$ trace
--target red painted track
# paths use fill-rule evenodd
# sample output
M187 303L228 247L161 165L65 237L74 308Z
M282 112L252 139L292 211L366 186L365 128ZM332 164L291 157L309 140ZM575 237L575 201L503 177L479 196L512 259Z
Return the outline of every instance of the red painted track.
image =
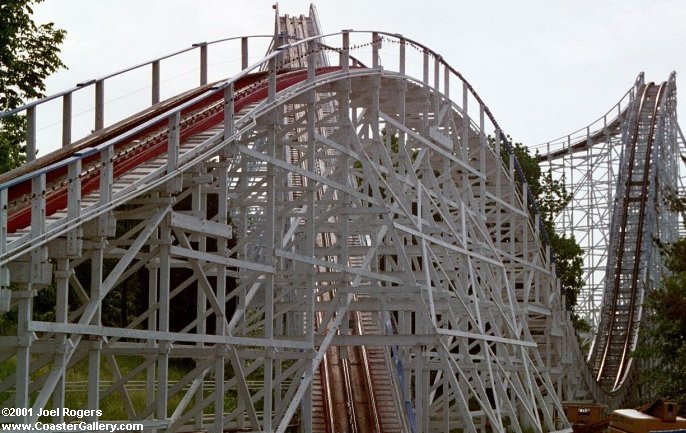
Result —
M116 179L134 168L163 154L167 149L167 120L161 120L132 137L114 145L113 176ZM182 110L180 138L182 143L191 137L215 126L222 122L224 117L222 106L219 102L223 99L223 92L216 92L206 98ZM258 72L241 78L234 85L235 96L234 109L236 114L247 105L261 101L268 96L268 73ZM8 199L10 204L15 203L15 210L10 211L8 218L8 232L13 233L30 225L31 215L30 197L31 191L31 182L27 181L9 188ZM46 217L67 207L67 185L60 185L51 190L50 186L63 181L67 173L67 166L46 173L46 182L49 192L46 193ZM86 172L87 167L98 165L100 157L96 154L82 160L83 171L81 191L83 196L100 188L100 171L96 168ZM144 115L135 116L127 123L128 129L134 128L187 101L188 97L179 99L171 105L167 104L160 104L160 109L147 111ZM276 87L277 92L306 80L307 70L282 71L277 74ZM88 142L88 147L94 147L116 137L106 131ZM73 152L62 152L59 159L45 158L45 166L53 164L72 156L80 149L74 149ZM316 76L340 70L339 67L317 68Z

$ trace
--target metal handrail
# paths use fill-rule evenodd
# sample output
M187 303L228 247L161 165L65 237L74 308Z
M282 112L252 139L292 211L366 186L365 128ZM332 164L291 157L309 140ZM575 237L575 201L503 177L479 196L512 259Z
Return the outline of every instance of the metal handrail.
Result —
M555 144L569 145L574 141L597 133L601 131L609 124L620 116L621 114L629 105L634 96L634 90L644 82L644 72L640 72L635 80L633 85L620 98L618 102L598 118L585 126L559 137L531 146L530 149L542 149ZM616 115L608 123L608 117L616 111ZM599 122L601 126L595 127ZM626 105L622 108L623 101ZM628 102L624 101L629 98Z
M97 83L126 73L176 56L202 47L229 41L237 40L247 38L247 39L268 38L273 38L273 35L251 35L247 36L232 37L220 39L209 42L203 42L194 44L190 47L179 50L145 62L140 63L105 75L94 79L86 80L70 88L28 103L14 109L4 112L0 112L0 119L22 112L76 91L87 88Z
M343 37L343 48L339 50L341 57L341 66L348 67L347 63L350 59L348 42L350 34L372 34L375 67L378 63L378 51L379 36L393 38L402 46L409 44L423 52L425 76L423 84L429 87L427 76L429 56L434 57L436 67L445 67L444 87L448 89L448 77L452 74L462 82L465 90L465 99L470 95L478 102L481 113L486 115L496 130L496 135L501 141L494 144L496 153L498 153L502 142L514 164L516 177L522 185L526 185L526 180L513 152L512 143L508 140L489 109L467 80L438 54L424 45L400 35L386 32L364 31L346 31L316 36L284 44L258 61L244 68L239 73L224 81L216 84L208 90L190 100L162 113L135 128L92 148L86 149L71 157L4 183L0 185L1 207L6 205L7 191L10 187L45 175L49 172L75 163L87 157L100 153L117 144L124 142L135 134L165 119L177 118L181 111L222 91L228 102L232 96L233 85L239 80L264 65L268 65L270 77L270 97L274 97L272 90L272 77L276 74L274 64L283 51L304 44L314 43L319 44L320 39L339 35ZM31 109L42 103L70 93L67 91L23 106L19 111L3 113L9 115ZM529 188L524 188L526 202L536 216L540 213ZM401 382L403 374L401 360L392 353ZM406 409L411 427L416 425L411 405L407 405ZM539 226L544 242L551 245L545 228L539 218ZM0 239L0 248L4 248L6 241L6 227L0 227L4 239ZM121 74L136 68L154 64L153 61L117 72ZM482 115L480 130L484 135L484 120ZM551 248L549 260L554 263L554 256ZM193 47L174 54L190 51ZM95 80L84 85L91 85L97 81ZM44 235L37 232L35 238ZM434 90L439 91L438 82ZM175 174L169 173L165 177L170 177ZM100 79L102 80L115 75L111 75ZM382 67L377 68L383 73Z
M378 44L385 40L395 42L402 46L408 45L422 51L424 55L425 85L429 86L427 79L429 57L434 57L436 68L440 65L462 82L465 90L465 99L468 92L479 103L479 107L487 117L496 130L496 136L500 137L508 152L514 160L515 174L517 179L521 184L525 184L526 180L513 152L513 146L489 109L470 83L464 78L462 74L446 62L442 56L425 45L396 33L377 31L365 31L343 30L343 31L314 36L287 43L278 47L272 52L242 70L227 80L216 84L209 90L187 102L177 106L132 130L95 147L74 155L74 158L81 159L91 156L109 147L122 142L131 137L133 133L172 116L191 105L232 86L235 82L274 60L285 50L298 47L303 44L316 43L321 45L319 41L328 37L339 36L343 37L343 47L337 50L341 55L341 60L349 61L349 38L351 34L369 34L373 37L371 44L375 50L373 63L377 64ZM19 178L0 184L0 192L20 182L25 182L46 174L50 171L67 166L75 160L66 159L49 166L41 168ZM190 48L173 53L148 62L107 75L102 79L124 73L138 67L152 64L162 58L167 58L207 44L203 43ZM525 192L527 201L534 215L539 215L540 211L528 187ZM539 218L539 227L543 240L547 245L551 245L549 236L543 223ZM43 100L28 104L17 110L25 110L57 97L54 95ZM240 39L245 37L220 39L211 43ZM549 260L554 264L555 260L554 253L551 248ZM448 79L444 76L445 82L444 86L448 86ZM64 95L67 91L57 95ZM255 37L265 37L260 35ZM496 147L501 145L496 143Z

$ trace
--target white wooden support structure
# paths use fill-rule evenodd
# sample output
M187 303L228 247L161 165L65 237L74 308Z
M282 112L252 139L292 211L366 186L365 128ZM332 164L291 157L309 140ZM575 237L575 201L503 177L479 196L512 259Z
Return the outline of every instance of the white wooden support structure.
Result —
M208 431L324 432L338 430L417 432L569 432L560 401L585 392L594 396L599 392L583 364L570 319L566 316L550 248L507 137L477 93L436 51L398 34L346 30L326 38L336 46L325 46L313 8L308 17L277 17L277 45L258 62L249 65L248 37L230 38L243 70L222 72L232 76L183 99L160 102L162 57L140 65L152 79L150 116L101 142L95 136L67 158L0 181L0 296L16 315L16 334L0 337L0 362L14 362L14 372L0 380L2 406L46 408L73 404L106 411L115 400L124 414L88 418L99 422L135 420L145 432ZM104 86L109 76L81 85L94 88L95 130L109 132L104 115ZM62 94L63 121L60 140L71 150L71 97L75 90ZM48 294L54 284L54 321L35 314L36 297ZM211 42L199 44L201 85L216 73L206 58ZM29 117L28 145L35 157L35 115L40 103L19 109ZM665 150L658 155L668 168L663 182L672 182L679 174ZM565 136L562 156L573 161L572 141ZM597 147L603 141L588 128L582 134ZM569 168L549 158L554 173L569 173ZM671 89L664 112L671 111L676 97ZM87 377L81 385L69 380L75 372ZM654 216L661 225L673 222L667 214ZM676 132L670 119L661 131ZM671 149L669 140L661 138L661 149ZM54 421L74 421L58 414Z

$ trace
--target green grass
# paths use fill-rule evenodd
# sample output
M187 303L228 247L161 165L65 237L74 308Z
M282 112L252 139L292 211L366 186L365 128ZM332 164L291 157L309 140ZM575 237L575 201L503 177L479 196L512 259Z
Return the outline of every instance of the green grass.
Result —
M67 371L67 383L65 395L65 402L67 408L74 409L84 408L87 402L88 360L87 358L78 363ZM120 391L115 391L100 401L100 408L103 412L100 420L125 420L129 419L124 402L124 397ZM127 386L129 398L134 409L137 413L143 410L147 405L146 374L147 367L134 376L129 382ZM140 356L121 356L116 359L121 376L124 376L144 362L145 358ZM181 380L192 368L187 363L173 361L169 362L169 381ZM115 379L106 362L103 358L100 365L101 393L105 391L110 382ZM16 367L16 357L12 357L0 364L0 381L14 374ZM225 394L225 411L229 411L236 407L236 393L230 391ZM169 414L171 414L178 405L184 393L182 390L169 398L168 403ZM31 374L33 381L49 373L50 364ZM7 391L0 394L0 402L14 397L14 391ZM205 397L209 396L212 391L204 390ZM204 413L211 413L210 408L206 408ZM32 361L38 361L37 354ZM48 403L47 407L51 407L52 403ZM189 407L194 406L192 401Z

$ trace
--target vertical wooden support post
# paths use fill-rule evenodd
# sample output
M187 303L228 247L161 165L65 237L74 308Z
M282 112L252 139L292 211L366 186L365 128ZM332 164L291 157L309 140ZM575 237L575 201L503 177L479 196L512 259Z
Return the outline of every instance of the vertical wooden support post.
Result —
M246 69L248 66L249 59L248 42L248 38L246 37L242 37L241 40L241 63L242 69Z
M436 315L430 272L430 262L426 239L422 237L420 242L422 257L421 257L424 274L423 286L426 291L431 323L435 327L437 326ZM422 223L426 216L423 207L423 193L421 180L417 179L416 186L417 202L417 230L422 233L423 229L423 223ZM423 331L432 332L426 324L422 324ZM422 333L422 330L417 331Z
M399 71L400 75L405 75L406 67L406 41L404 38L400 38L399 45Z
M104 128L104 80L98 80L95 84L95 126L94 130L98 131Z
M19 299L17 311L18 318L17 329L18 342L16 352L16 382L15 407L22 408L31 408L29 391L30 375L29 363L30 359L30 349L32 341L28 329L29 324L32 319L32 296L24 296ZM21 416L14 419L18 422L28 422L29 416Z
M101 326L101 317L104 247L109 225L108 211L100 215L98 222L97 237L92 240L92 249L90 254L91 264L90 270L91 274L90 281L90 299L96 302L94 312L88 324L97 326ZM84 346L88 348L88 370L86 408L90 410L97 410L99 406L100 394L100 366L101 340L97 338L92 340L84 340ZM112 165L111 146L101 150L100 181L100 206L108 205L111 195L111 175ZM98 416L90 415L84 418L90 422L96 421Z
M46 174L42 173L32 179L31 223L31 239L39 239L45 232L46 202L45 198L46 188ZM43 265L47 260L47 250L42 247L40 248L34 248L31 252L31 281L41 281L43 273Z
M479 181L480 194L481 214L483 217L485 223L486 215L486 204L487 200L486 193L486 160L487 138L485 132L485 106L480 102L479 107L480 118L479 121L480 128L479 133L479 170L482 175Z
M372 57L373 65L372 63L373 68L377 68L379 65L379 48L381 47L381 43L378 32L373 32L372 35Z
M339 58L339 66L343 72L349 72L349 47L350 35L348 30L343 30L342 35L342 47Z
M314 343L314 325L316 320L315 303L315 267L299 264L306 275L306 281L303 295L305 302L305 335L306 341ZM314 251L316 238L315 225L316 182L308 177L306 187L306 210L305 243L303 247L303 253L309 257L314 257ZM315 171L316 162L316 141L314 137L316 130L316 91L312 90L307 99L307 109L306 113L308 145L306 158L308 170ZM313 411L312 404L313 396L311 385L305 392L301 405L302 417L302 429L304 433L312 433L312 423ZM314 50L310 48L308 58L308 80L314 80ZM310 354L306 360L306 365L310 365L314 354ZM306 380L310 378L311 370L305 369ZM314 49L314 41L309 44Z
M90 325L101 326L102 310L102 287L104 268L103 263L104 257L105 237L101 236L95 243L97 244L91 251L91 284L90 298L99 300L96 309ZM98 338L97 339L85 342L86 346L90 345L88 356L87 408L91 410L98 410L100 397L100 374L102 341ZM97 421L97 416L93 415L86 418L92 422ZM99 233L106 233L106 227L99 227ZM105 219L103 224L109 224L109 220Z
M16 384L15 407L24 408L32 407L29 391L30 377L30 349L33 339L29 327L32 320L33 292L39 281L43 280L43 264L47 259L45 248L36 248L30 254L30 264L28 289L19 301L17 309L17 330L18 342L16 352ZM31 179L31 238L35 239L40 237L45 231L45 200L46 178L44 173ZM17 418L17 422L28 422L29 416L22 416Z
M160 61L158 60L152 63L152 85L151 104L153 105L157 104L160 100Z
M585 159L587 179L592 179L593 171L590 161L592 161L592 148L593 140L590 134L590 127L587 127L587 144L589 144L586 152L587 158ZM590 210L586 214L586 226L589 228L588 233L590 245L596 245L595 240L595 236L596 230L590 229L593 225ZM588 182L586 188L586 197L593 197L596 186L591 182ZM606 122L603 129L607 132ZM607 178L611 177L608 172ZM603 121L606 121L605 116ZM609 203L613 203L610 200ZM659 166L659 161L657 165Z
M55 284L56 292L55 323L68 323L68 303L69 281L70 270L69 267L69 259L65 258L58 258L56 261ZM60 423L64 421L64 415L61 408L68 407L65 400L66 380L66 374L60 376L53 392L52 399L53 408L58 410L56 414L52 419L54 423ZM65 366L67 349L67 334L59 334L55 336L56 346L55 363Z
M167 161L167 174L174 175L178 168L179 151L180 141L180 111L176 111L169 116L168 127L168 138ZM182 178L179 174L170 179L167 185L167 191L170 193L175 193L180 191L182 186Z
M147 329L153 331L157 331L157 302L158 272L159 266L152 261L147 264L148 270L148 305L149 315L147 321ZM156 390L156 363L152 362L147 368L146 375L146 405L154 407L157 395ZM151 349L158 348L158 343L154 340L149 340L147 346ZM159 238L159 228L150 239L157 241ZM155 415L152 412L147 419L153 419Z
M65 147L71 144L72 122L72 92L63 95L62 123L62 146Z
M466 82L463 80L463 88L462 121L462 146L463 158L467 158L469 153L469 115L468 104L469 90Z
M201 43L200 46L200 86L207 84L208 78L208 49L207 43Z
M26 114L27 118L27 135L26 139L27 143L26 150L26 161L30 162L36 159L36 106L28 107Z
M314 41L310 41L308 45L307 66L307 78L308 82L313 82L315 78L316 74L316 57L314 53L316 48L317 43Z
M447 64L444 67L444 87L443 92L447 100L450 100L450 76L451 72Z
M399 121L401 125L405 125L406 119L406 102L407 84L403 81L401 85L401 89L397 92L398 96L398 107ZM400 49L401 58L400 63L400 74L404 74L405 62L405 40L401 38ZM406 138L407 136L404 128L397 128L399 146L404 148L406 145Z
M268 61L268 96L267 101L274 101L276 93L276 57L274 57ZM280 55L277 57L281 57Z
M113 146L107 146L101 150L101 156L100 175L99 179L100 183L99 198L99 205L101 208L107 206L111 202L112 196L113 172ZM100 213L98 227L98 235L102 237L106 237L110 235L113 228L111 222L111 211Z
M369 117L371 121L371 139L376 145L381 144L383 139L379 123L379 104L380 78L377 74L371 78L371 105ZM339 128L344 128L352 135L356 134L350 120L351 102L351 79L347 78L338 94L339 108L338 118ZM343 211L339 222L341 236L338 241L341 249L340 257L343 264L350 267L350 254L348 241L350 233L350 215ZM346 154L341 157L343 178L348 183L351 178L350 168L354 165L350 156ZM340 335L351 335L350 325L351 312L346 310L340 329ZM352 275L347 272L341 282L344 290L348 290L352 282ZM345 363L349 362L348 346L343 346L338 349ZM342 205L346 208L351 207L351 196L346 194ZM347 302L351 302L354 294L348 291Z
M501 198L502 196L502 172L501 153L501 131L498 127L495 132L495 143L494 143L496 158L498 165L495 171L495 175L496 179L495 184L496 197ZM496 201L496 245L499 250L502 249L502 205L500 201Z
M425 49L423 52L423 68L422 81L425 86L429 86L429 52Z
M161 224L159 230L160 234L159 245L159 303L158 330L162 332L169 332L170 292L170 269L171 265L170 248L172 242L169 218L168 214ZM168 415L167 412L168 408L167 404L168 396L168 364L170 349L170 342L165 340L159 343L158 350L156 411L157 419L166 419Z
M234 103L235 105L234 96L234 82L224 89L224 140L228 140L235 132L235 110Z
M215 355L214 380L214 396L215 418L213 429L213 433L223 433L224 429L223 419L224 397L225 389L224 385L225 363L228 347L221 345L217 345L217 351ZM228 214L228 198L229 194L228 183L228 158L232 152L226 146L220 156L218 179L218 199L217 222L224 225L229 225ZM227 323L226 312L227 270L225 265L217 265L216 288L216 294L217 302L221 309L215 313L216 318L215 323L216 334L221 336L226 335L228 330L225 325ZM217 240L217 251L219 256L228 257L228 240L220 236ZM231 112L230 119L233 115L233 83L225 91L225 107ZM225 113L225 135L227 132L227 118ZM229 134L233 131L229 127Z
M82 168L81 157L68 164L68 197L67 210L68 220L75 223L79 221L81 210L81 166ZM81 239L82 230L80 224L77 228L72 228L67 234L67 246L66 251L68 257L79 257L81 254Z
M421 109L421 129L418 131L425 136L429 136L429 113L431 110L431 94L429 86L429 53L425 48L423 51L423 79L422 77L424 98L423 99L423 106Z
M575 185L574 180L574 174L573 155L572 146L571 135L567 135L567 146L569 166L569 175L566 180L567 184L571 185ZM563 212L563 219L563 224L567 223L564 218L567 218L566 212ZM563 161L567 160L567 158L562 158ZM564 174L564 168L563 171Z
M266 264L272 266L276 265L277 260L275 256L277 226L276 221L277 183L281 187L281 180L278 175L275 164L269 164L267 168L267 187L265 209L265 225L267 229L264 234L264 259ZM273 384L274 362L274 349L269 347L264 350L264 380L263 431L272 431L273 415L273 399L274 393ZM264 283L264 339L271 341L274 337L274 299L275 295L274 274L270 273L265 276ZM277 127L280 121L282 107L278 112L275 111L267 129L267 150L270 157L281 159L283 155L277 155L277 146L280 150L282 147L277 145L278 136ZM275 74L272 70L273 66L273 58L270 62L270 98L275 97L271 94L272 78L274 79L274 93L276 89Z
M425 363L423 346L418 345L413 347L415 354L414 387L415 414L416 420L416 424L421 432L427 432L429 431L424 429L424 422L426 403L426 397L424 394L424 375ZM421 321L418 316L418 311L415 315L415 319L419 324Z
M191 208L193 216L201 220L207 219L207 204L202 182L195 182L188 188L192 191L191 198ZM207 308L207 294L198 282L196 289L196 333L204 336L207 332L207 320L206 316ZM207 236L202 233L193 233L191 236L191 242L197 242L197 250L201 252L207 252ZM195 395L196 401L202 401L205 396L204 378L195 391ZM199 431L204 430L203 423L202 410L195 418L195 430ZM202 165L193 168L195 177L201 177L204 172ZM195 343L200 353L205 346L205 343L200 341ZM204 360L195 358L196 365ZM215 315L220 315L221 311L214 311Z
M438 120L439 122L438 116L440 109L440 101L441 97L440 92L440 58L436 56L434 63L434 99L433 97L434 103L434 118L436 122L436 126L438 127Z

